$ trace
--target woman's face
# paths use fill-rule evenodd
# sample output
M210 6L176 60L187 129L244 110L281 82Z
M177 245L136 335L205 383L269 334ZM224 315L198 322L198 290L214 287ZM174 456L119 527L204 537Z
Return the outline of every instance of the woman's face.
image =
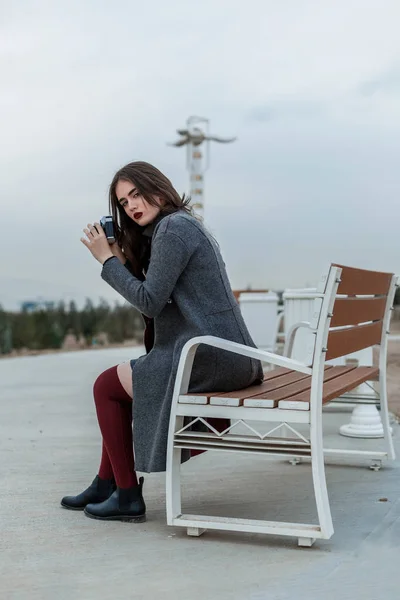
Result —
M129 218L131 218L134 222L143 227L149 224L156 218L160 211L162 204L161 199L156 196L152 196L161 206L153 206L146 202L146 201L136 188L135 184L129 181L119 180L116 186L115 190L118 202L122 207Z

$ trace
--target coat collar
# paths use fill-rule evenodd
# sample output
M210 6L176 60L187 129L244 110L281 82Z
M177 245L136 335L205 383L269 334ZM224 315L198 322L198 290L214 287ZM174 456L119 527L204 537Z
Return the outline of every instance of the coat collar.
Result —
M170 213L164 213L160 212L154 220L143 229L142 234L144 236L151 238L153 235L155 229L159 222Z

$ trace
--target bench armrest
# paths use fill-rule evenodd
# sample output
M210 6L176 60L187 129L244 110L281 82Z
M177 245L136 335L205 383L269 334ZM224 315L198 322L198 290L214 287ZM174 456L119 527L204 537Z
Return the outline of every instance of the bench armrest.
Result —
M269 363L278 366L290 369L310 375L313 370L303 362L295 360L273 353L230 341L225 339L214 336L199 336L191 339L186 343L182 350L181 357L181 363L185 361L187 356L192 355L194 356L198 346L202 344L218 348Z
M186 394L189 387L190 379L194 360L197 349L200 344L203 344L266 362L278 366L286 368L310 375L312 374L312 369L304 363L266 351L262 350L214 336L199 336L189 339L182 349L176 376L173 396L176 403L180 394Z
M299 328L305 328L310 329L310 322L305 321L301 321L291 326L289 330L285 339L285 343L283 352L283 356L287 357L291 357L295 336Z

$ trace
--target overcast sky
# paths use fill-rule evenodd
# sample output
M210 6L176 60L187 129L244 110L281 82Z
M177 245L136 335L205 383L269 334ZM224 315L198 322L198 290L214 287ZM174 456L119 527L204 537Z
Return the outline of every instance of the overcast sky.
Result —
M115 170L133 160L148 160L166 173L180 193L188 190L188 175L185 169L185 150L166 146L192 113L210 118L212 133L239 137L234 144L212 146L211 166L205 181L206 223L218 239L234 289L245 286L279 288L313 285L330 261L400 273L399 230L400 166L400 3L396 0L206 0L196 3L180 0L141 2L134 0L0 1L1 129L0 162L1 237L0 304L14 308L20 300L41 296L56 300L62 297L117 299L117 295L100 278L100 267L79 240L82 228L107 213L107 190Z

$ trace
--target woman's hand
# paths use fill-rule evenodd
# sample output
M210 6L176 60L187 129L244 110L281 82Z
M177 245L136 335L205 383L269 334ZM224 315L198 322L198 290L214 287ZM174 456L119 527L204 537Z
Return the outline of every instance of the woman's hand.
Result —
M87 239L81 237L81 242L87 247L97 261L98 261L102 264L109 258L113 257L114 255L108 242L103 229L100 224L96 222L94 225L88 224L86 228L83 230L87 237Z

